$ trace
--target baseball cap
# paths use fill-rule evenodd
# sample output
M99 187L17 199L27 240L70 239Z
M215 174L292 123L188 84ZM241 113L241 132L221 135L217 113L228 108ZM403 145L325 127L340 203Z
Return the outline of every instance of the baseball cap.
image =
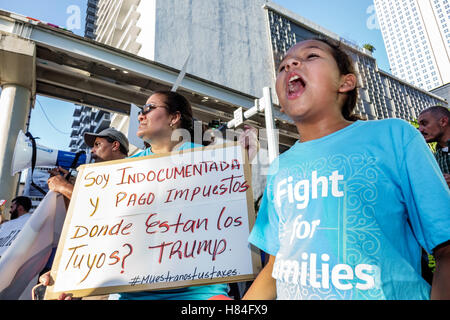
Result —
M127 137L121 132L113 128L108 128L96 134L97 133L94 133L84 132L84 140L86 144L87 145L92 148L94 144L96 137L108 137L114 140L119 142L126 150L127 154L129 150L129 143Z

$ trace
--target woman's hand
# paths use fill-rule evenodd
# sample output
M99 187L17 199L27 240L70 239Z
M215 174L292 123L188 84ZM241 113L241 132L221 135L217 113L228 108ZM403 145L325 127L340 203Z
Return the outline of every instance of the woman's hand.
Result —
M41 286L47 287L50 283L51 278L50 277L50 271L45 273L39 277L39 284L33 287L32 290L32 298L33 300L37 300L36 297L36 290ZM58 300L73 300L72 296L71 294L61 293L59 297L58 296Z
M247 150L249 161L250 164L258 152L259 148L259 143L257 133L257 129L249 125L244 125L244 131L239 137L239 141L242 146L245 150Z

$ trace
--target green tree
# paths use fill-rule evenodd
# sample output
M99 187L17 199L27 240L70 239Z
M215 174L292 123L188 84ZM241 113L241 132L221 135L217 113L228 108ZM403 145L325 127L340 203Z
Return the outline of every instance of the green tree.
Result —
M363 48L371 52L372 53L377 49L371 44L367 43L363 45Z

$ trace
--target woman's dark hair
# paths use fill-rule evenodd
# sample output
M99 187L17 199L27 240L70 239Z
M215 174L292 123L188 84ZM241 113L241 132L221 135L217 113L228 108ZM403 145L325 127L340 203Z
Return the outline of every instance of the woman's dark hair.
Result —
M188 130L192 138L193 136L193 117L192 108L190 102L182 95L176 92L170 91L156 91L152 94L159 94L165 96L165 104L167 105L169 114L174 114L178 112L181 114L181 123L180 128Z
M326 44L331 48L331 52L338 66L341 75L349 74L353 74L357 77L357 73L354 68L352 59L350 57L341 47L341 43L333 41L329 39L319 38L314 38L310 40L320 41ZM347 98L342 109L342 114L345 119L349 121L363 120L363 118L353 112L355 110L358 98L358 89L356 86L354 89L346 93Z

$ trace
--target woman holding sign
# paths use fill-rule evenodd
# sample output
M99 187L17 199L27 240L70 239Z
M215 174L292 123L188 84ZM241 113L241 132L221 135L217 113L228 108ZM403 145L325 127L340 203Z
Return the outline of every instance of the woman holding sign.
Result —
M181 95L177 93L168 91L159 91L151 95L144 106L138 116L139 124L137 135L150 145L148 148L131 157L140 157L165 154L176 151L202 147L202 145L191 142L191 138L193 135L193 125L192 110L189 101ZM108 299L133 300L205 300L213 298L228 298L228 284L215 284L213 285L202 285L177 289L111 294ZM243 144L249 140L241 138L246 137L255 138L254 131L252 129L248 130L240 137ZM173 141L175 130L182 133L183 140L181 142L177 141ZM41 277L41 281L45 286L49 281L48 275L45 277ZM58 299L71 299L68 295L62 294ZM149 264L148 268L150 272L152 267ZM247 143L250 148L250 142Z
M191 106L188 100L180 94L170 91L158 91L150 96L138 116L139 124L137 135L151 146L137 154L131 157L139 157L164 153L168 153L174 151L201 147L203 146L190 141L193 136L193 119ZM110 299L129 300L206 300L212 297L221 295L228 296L228 284L215 284L159 291L138 292L114 294L110 295ZM175 141L172 140L172 133L178 129L184 129L183 142Z
M139 126L137 132L138 136L151 146L132 157L138 157L164 153L198 147L203 147L190 141L193 134L193 121L192 110L189 101L184 97L176 92L166 91L159 91L150 96L140 112L138 116ZM173 141L172 136L173 132L178 129L185 129L185 133L189 133L189 136L183 136L185 142L180 145L180 141Z

